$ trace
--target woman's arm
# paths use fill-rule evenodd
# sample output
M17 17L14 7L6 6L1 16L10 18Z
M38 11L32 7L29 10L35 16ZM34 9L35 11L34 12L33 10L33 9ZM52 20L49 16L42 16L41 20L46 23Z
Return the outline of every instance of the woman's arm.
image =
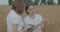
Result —
M23 31L24 32L28 32L26 31L30 28L28 28L28 24L24 24Z
M31 29L34 30L39 27L39 26L43 24L43 23L44 22L40 23L32 27Z
M46 27L49 23L47 19L42 20L45 22L41 25L42 31L45 27L45 25Z
M12 27L12 32L17 32L18 24L13 24Z
M43 20L42 22L38 24L31 27L32 28L27 28L29 27L28 24L25 24L24 27L23 32L27 32L28 30L31 31L35 30L36 28L43 24Z
M45 19L42 22L34 26L31 29L34 30L41 25L44 28L48 24L48 20ZM44 26L44 27L43 26Z

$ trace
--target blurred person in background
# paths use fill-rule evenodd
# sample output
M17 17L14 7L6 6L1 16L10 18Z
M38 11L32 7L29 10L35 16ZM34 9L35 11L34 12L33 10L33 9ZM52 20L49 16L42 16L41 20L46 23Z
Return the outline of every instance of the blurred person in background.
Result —
M7 32L22 32L23 23L22 18L21 16L24 10L24 2L21 0L14 0L12 4L12 9L8 14L6 19L7 21Z

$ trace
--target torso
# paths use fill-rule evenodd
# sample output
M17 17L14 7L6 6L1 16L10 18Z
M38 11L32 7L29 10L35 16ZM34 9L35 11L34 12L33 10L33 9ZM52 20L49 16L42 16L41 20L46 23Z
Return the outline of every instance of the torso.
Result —
M44 19L41 17L42 16L37 14L36 13L35 18L33 21L28 15L25 19L24 17L25 20L25 23L32 25L36 25L42 21ZM32 32L41 32L40 29L41 31L41 26L40 26L35 30Z
M12 32L12 25L13 25L13 23L16 23L19 24L17 30L18 30L18 32L21 30L22 30L22 27L23 27L23 22L21 17L21 15L18 15L14 10L10 11L10 13L7 15L7 28L8 28L8 32ZM16 19L17 19L17 20ZM15 21L16 20L16 21Z

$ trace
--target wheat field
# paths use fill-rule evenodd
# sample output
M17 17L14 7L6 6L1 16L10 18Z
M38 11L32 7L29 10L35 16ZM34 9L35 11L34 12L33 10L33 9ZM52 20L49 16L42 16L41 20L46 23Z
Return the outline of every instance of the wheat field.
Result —
M36 11L35 12L42 15L44 17L42 18L47 18L49 22L48 27L47 25L43 31L44 32L60 32L60 6L53 6L49 5L51 6L35 6ZM7 32L7 29L6 18L7 15L11 9L11 6L0 6L0 32ZM23 19L26 15L26 14L25 11L22 15Z

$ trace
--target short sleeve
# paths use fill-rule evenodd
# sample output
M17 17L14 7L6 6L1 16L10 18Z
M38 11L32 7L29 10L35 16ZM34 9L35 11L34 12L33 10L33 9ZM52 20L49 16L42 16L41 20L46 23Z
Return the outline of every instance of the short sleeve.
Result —
M20 19L20 18L16 13L12 12L9 14L8 13L7 20L7 21L13 24L18 24Z
M41 22L42 20L43 22L43 17L42 16L38 14L37 16L37 20Z
M14 15L16 16L12 17L12 19L11 19L13 24L18 24L19 23L19 19L18 15Z
M30 16L26 16L24 19L25 24L32 24L32 20L28 17Z
M25 16L24 21L25 25L29 26L26 28L28 28L32 27L30 23L31 23L30 20L27 20L30 18L26 17Z
M25 25L26 23L27 25L27 19L25 18L23 20Z

